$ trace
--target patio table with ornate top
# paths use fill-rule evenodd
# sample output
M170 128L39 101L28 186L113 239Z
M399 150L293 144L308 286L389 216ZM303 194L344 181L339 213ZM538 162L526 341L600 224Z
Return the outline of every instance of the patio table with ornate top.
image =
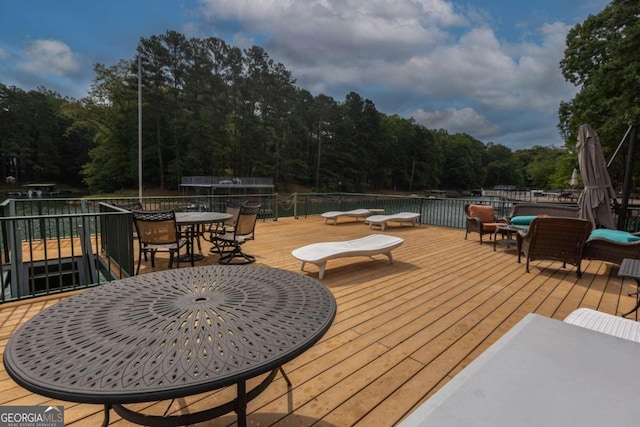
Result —
M26 323L10 338L4 353L4 362L7 373L21 386L40 395L71 402L104 404L104 426L108 425L111 407L123 418L138 424L172 426L198 423L233 411L237 413L239 426L246 426L246 403L263 392L280 370L289 383L281 367L314 345L330 327L336 312L336 303L332 294L318 281L294 272L258 266L207 266L150 273L111 282L68 298L41 312ZM216 407L189 414L162 416L135 412L123 405L184 397L233 385L237 385L237 398ZM270 373L252 390L246 390L246 380Z

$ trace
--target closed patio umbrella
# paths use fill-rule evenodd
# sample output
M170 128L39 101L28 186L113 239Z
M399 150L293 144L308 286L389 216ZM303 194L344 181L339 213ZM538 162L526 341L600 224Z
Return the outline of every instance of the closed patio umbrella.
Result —
M577 169L574 168L569 183L572 188L574 188L578 186L578 173Z
M582 125L579 130L577 146L579 166L584 184L584 188L578 200L580 208L580 217L599 224L603 227L615 229L610 207L611 200L616 198L615 192L611 184L610 178L597 134L589 125Z

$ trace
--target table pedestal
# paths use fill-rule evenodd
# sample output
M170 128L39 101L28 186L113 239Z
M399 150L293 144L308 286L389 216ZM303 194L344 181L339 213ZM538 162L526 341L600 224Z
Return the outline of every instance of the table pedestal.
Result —
M261 394L270 384L275 378L278 371L280 371L287 384L290 391L292 384L283 369L280 367L275 369L257 386L248 392L246 390L246 382L242 381L237 384L237 398L219 406L198 412L181 415L164 416L148 415L133 411L120 404L109 405L105 405L105 418L102 426L106 427L109 423L109 411L111 407L122 418L133 423L146 426L159 427L175 427L200 423L213 419L232 412L237 413L237 423L239 427L246 427L246 413L247 403Z

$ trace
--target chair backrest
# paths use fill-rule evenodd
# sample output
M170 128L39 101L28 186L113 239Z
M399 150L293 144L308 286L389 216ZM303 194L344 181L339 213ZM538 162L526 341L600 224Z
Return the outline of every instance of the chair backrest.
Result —
M228 202L226 209L226 213L231 214L232 217L224 221L224 224L227 225L235 226L240 212L240 208L246 203L239 201L232 201L234 200Z
M533 216L542 214L557 217L579 218L579 207L566 205L556 205L549 203L544 203L528 204L524 203L522 204L514 204L514 205L509 215L509 219L516 216Z
M165 244L176 243L178 240L178 234L175 213L172 209L171 211L132 211L135 225L140 243L149 244Z
M537 217L531 222L527 234L530 238L529 249L529 254L532 259L551 259L562 260L581 256L583 247L591 232L593 227L590 221L576 218L554 217Z
M252 235L254 231L261 205L253 205L251 206L241 206L240 209L238 219L235 228L235 235Z
M464 209L467 217L474 218L479 218L483 222L492 223L490 222L495 222L495 211L493 205L473 204L465 204Z

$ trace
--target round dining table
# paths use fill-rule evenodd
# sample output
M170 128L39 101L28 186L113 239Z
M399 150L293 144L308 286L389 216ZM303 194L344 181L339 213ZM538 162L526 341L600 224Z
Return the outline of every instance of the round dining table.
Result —
M144 274L110 282L65 299L37 314L23 325L9 340L4 351L4 365L9 376L28 391L62 401L104 404L104 426L108 425L111 408L126 420L143 425L174 426L198 423L236 411L240 427L246 425L246 403L259 395L280 372L290 385L282 367L318 342L329 328L336 314L336 301L331 292L318 281L294 272L261 266L235 266L231 265L182 268ZM185 397L236 385L237 397L212 408L185 414L161 416L137 412L124 405ZM247 391L246 381L264 375L259 385Z
M203 226L211 224L220 223L232 218L233 215L229 213L213 212L176 212L176 223L178 227L182 229L189 227L191 228L186 234L190 240L191 246L191 252L181 257L180 261L191 261L193 266L193 261L199 261L205 258L201 253L196 254L194 245L197 237L198 247L201 251L200 239L199 241L200 236L204 234Z

